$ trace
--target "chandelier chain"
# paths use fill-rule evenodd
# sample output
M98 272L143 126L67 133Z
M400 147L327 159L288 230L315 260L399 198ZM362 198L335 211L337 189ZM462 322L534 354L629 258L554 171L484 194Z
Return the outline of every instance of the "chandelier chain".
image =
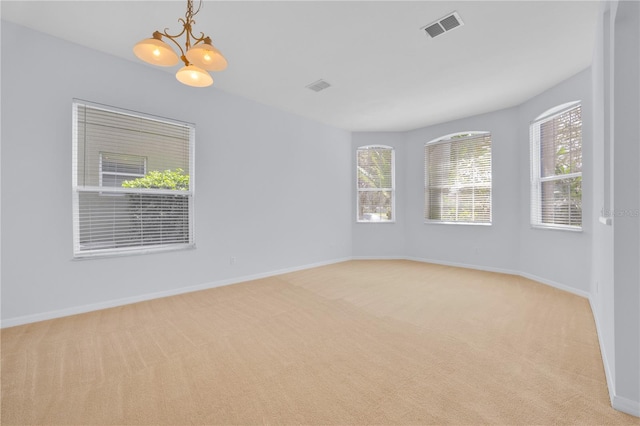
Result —
M192 31L193 26L196 22L193 18L200 10L202 6L202 0L200 0L198 7L194 13L193 8L193 0L187 0L187 10L185 14L185 18L178 18L178 21L182 23L183 28L180 33L173 35L168 32L170 28L165 28L162 33L158 32L154 33L154 38L156 34L167 38L173 42L177 46L181 53L180 58L187 66L190 64L185 55L188 50L192 47L192 38L193 40L193 47L199 43L207 41L208 37L201 31L199 38L195 36ZM176 39L183 35L185 35L186 39L184 49Z

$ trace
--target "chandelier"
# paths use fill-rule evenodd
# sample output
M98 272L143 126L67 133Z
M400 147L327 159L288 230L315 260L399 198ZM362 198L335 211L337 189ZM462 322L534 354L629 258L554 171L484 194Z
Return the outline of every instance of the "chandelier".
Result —
M201 33L199 37L194 35L192 27L195 23L194 17L199 12L202 5L202 0L200 2L197 10L193 11L193 0L187 0L187 10L184 19L179 17L178 21L182 23L183 28L181 32L175 35L169 35L167 27L163 32L155 31L152 38L142 40L135 45L133 49L135 55L140 59L151 64L161 66L172 66L177 64L180 59L186 65L176 72L176 79L186 85L197 87L205 87L213 84L213 79L207 71L223 71L227 66L227 61L219 50L213 46L211 38ZM180 51L180 56L164 41L163 37L174 43ZM177 39L185 35L184 48Z

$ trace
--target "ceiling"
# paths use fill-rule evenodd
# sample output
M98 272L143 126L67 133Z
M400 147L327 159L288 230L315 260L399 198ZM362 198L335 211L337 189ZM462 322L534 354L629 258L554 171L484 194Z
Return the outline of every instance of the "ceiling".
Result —
M404 131L516 105L588 67L591 62L599 2L595 1L216 1L207 0L195 20L194 33L205 32L228 59L229 67L223 72L214 73L215 88L337 127L354 131ZM3 1L1 5L1 18L147 66L133 55L132 46L156 30L168 29L171 34L181 30L177 19L184 16L186 1ZM432 39L421 28L456 10L465 25ZM304 87L319 79L325 79L332 86L319 93ZM174 74L178 66L164 70Z

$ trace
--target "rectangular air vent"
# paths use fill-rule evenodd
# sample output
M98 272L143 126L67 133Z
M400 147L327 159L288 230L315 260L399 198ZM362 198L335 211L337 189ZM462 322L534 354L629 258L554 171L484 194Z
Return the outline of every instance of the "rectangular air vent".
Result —
M435 37L459 27L464 24L457 12L453 12L436 21L421 28L425 30L425 31L431 38L435 38Z
M331 86L329 83L321 79L320 79L306 86L306 88L307 88L316 92L322 91L323 90Z

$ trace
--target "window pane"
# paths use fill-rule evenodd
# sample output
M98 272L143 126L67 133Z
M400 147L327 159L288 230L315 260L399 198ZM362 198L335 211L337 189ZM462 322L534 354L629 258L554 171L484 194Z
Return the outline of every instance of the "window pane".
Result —
M171 244L189 244L189 232L188 195L178 195L129 194L119 197L105 197L96 192L80 192L79 197L79 210L80 214L79 233L80 251L90 250L135 247L142 247Z
M110 154L101 153L101 166L103 172L124 173L130 174L143 175L145 174L145 157L131 156L116 154Z
M582 227L582 161L581 106L574 103L570 109L542 119L531 125L531 220L533 225L548 225L564 227Z
M576 107L540 124L540 145L541 167L541 177L547 177L551 176L581 172L582 168L581 129L581 107Z
M191 178L193 171L193 154L191 149L194 129L192 125L84 102L74 102L74 109L74 206L74 255L79 256L132 252L152 248L193 245L193 234Z
M362 149L357 151L358 159L358 188L392 188L392 149Z
M447 142L438 141L425 145L425 219L446 222L491 223L491 134L483 133L481 134L464 134L451 137Z
M133 173L172 170L179 169L190 175L190 135L192 128L186 124L165 122L139 116L87 106L79 105L77 114L79 122L77 136L78 152L83 156L78 156L77 179L79 186L98 186L101 161L103 171L108 172ZM146 160L146 165L140 162Z
M541 207L542 223L549 224L573 226L582 226L582 197L581 176L576 178L564 179L542 182L541 199L542 203Z
M357 149L357 161L358 221L373 222L389 221L393 220L393 201L394 195L393 172L393 149L386 147L365 147Z
M103 174L102 181L102 186L107 187L121 187L122 181L123 181L129 178L127 177L121 176L113 174Z
M392 213L392 191L364 191L359 193L359 211L358 220L365 221L388 221L393 220Z

